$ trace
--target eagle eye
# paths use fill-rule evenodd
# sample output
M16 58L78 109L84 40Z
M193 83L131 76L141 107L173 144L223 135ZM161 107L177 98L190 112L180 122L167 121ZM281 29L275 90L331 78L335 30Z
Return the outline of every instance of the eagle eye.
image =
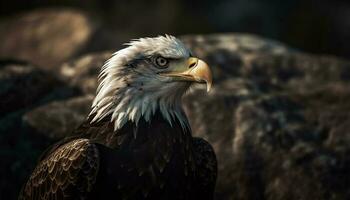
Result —
M157 58L156 56L155 63L158 67L163 68L167 67L167 66L169 62L167 59L161 56L158 56Z

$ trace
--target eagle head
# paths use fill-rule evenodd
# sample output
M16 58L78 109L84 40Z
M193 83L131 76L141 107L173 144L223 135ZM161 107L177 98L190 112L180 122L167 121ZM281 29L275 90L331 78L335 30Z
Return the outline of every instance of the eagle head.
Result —
M176 117L184 128L188 123L181 106L181 100L183 95L193 83L206 83L207 87L207 91L209 91L212 83L212 75L210 69L206 63L198 58L192 57L190 50L186 48L182 42L173 36L166 35L152 38L142 38L126 43L127 47L114 53L110 59L103 64L99 77L99 85L97 89L97 94L93 102L90 115L94 116L91 122L98 121L108 116L111 116L111 121L114 122L114 129L116 130L122 127L126 122L130 120L136 123L142 118L146 121L150 120L158 109L166 120L171 124Z

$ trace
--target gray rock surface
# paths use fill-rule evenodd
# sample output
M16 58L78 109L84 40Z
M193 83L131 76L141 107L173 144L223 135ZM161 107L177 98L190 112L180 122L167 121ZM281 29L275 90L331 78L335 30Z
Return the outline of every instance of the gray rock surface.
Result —
M275 46L271 45L261 52L257 48L246 52L237 47L234 51L238 55L236 59L243 61L230 64L231 71L217 64L218 56L213 49L223 49L223 42L206 43L205 37L199 36L203 42L204 49L212 49L212 55L203 54L215 68L216 82L214 89L208 97L202 98L204 91L197 90L185 97L185 105L194 133L209 140L214 147L219 161L219 175L217 187L217 196L223 199L346 199L350 197L348 191L348 180L350 172L349 159L346 155L350 148L346 144L349 138L349 117L348 113L350 104L347 100L350 94L348 73L350 68L349 62L341 59L328 56L321 56L311 55L291 50L274 52ZM227 35L222 37L233 37Z
M50 92L53 88L59 86L59 81L52 75L42 71L29 64L21 62L9 62L3 61L0 65L0 85L1 83L0 92L0 114L4 115L8 113L22 108L33 104L38 101L46 94Z
M62 82L56 79L54 75L40 69L33 65L23 62L11 60L0 60L0 126L0 156L2 160L0 167L0 199L15 199L20 188L24 181L32 170L37 159L43 150L53 142L51 139L46 136L40 135L22 121L23 114L36 107L48 103L54 99L57 100L67 98L75 95L79 95L79 92L67 86ZM46 121L42 117L41 122Z
M70 85L74 87L80 88L84 93L92 94L96 94L97 82L97 76L102 66L107 59L111 56L112 52L103 52L101 53L96 53L85 55L69 62L64 63L59 69L59 76Z
M348 185L350 170L348 153L350 149L348 145L349 137L349 116L348 112L349 104L346 100L350 94L347 84L343 85L338 83L312 92L291 92L261 94L240 81L236 82L232 81L230 83L240 87L228 90L219 84L208 98L200 98L205 91L196 91L185 98L185 106L195 135L205 138L213 145L217 154L219 166L219 175L217 187L217 195L221 199L345 199L349 198Z
M88 115L93 98L90 94L86 96L77 97L66 100L60 101L55 101L42 106L31 111L25 114L23 117L24 122L28 123L28 125L34 128L37 132L46 136L52 139L60 139L70 135L72 131L80 125Z

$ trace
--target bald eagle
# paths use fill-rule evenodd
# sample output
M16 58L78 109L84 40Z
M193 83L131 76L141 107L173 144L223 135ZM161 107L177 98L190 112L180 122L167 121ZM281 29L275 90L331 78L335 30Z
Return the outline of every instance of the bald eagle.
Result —
M110 59L103 64L99 77L99 85L97 89L97 94L93 102L91 111L87 119L75 132L75 136L64 139L46 150L20 193L19 199L213 199L215 185L217 174L217 163L214 151L210 144L202 139L192 137L190 126L181 105L181 100L183 95L193 83L206 83L208 91L212 83L212 77L210 69L205 62L192 56L190 51L186 48L182 42L173 36L166 35L153 38L142 38L126 43L127 47L114 53Z

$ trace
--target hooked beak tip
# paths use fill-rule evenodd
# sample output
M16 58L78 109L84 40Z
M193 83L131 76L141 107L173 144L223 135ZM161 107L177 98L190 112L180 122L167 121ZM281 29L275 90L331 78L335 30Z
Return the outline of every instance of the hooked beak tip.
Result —
M211 92L210 91L212 87L212 82L207 82L206 85L207 83L206 87L207 85L207 92Z

